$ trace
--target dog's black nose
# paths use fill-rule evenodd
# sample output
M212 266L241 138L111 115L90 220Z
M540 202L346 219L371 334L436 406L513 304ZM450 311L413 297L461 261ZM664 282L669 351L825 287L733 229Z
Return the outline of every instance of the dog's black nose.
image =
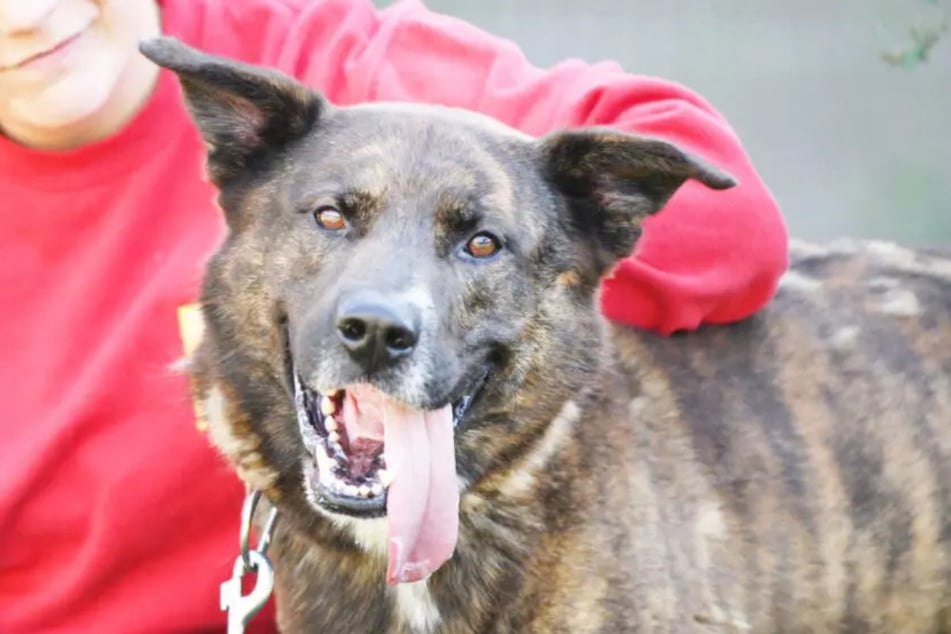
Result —
M413 352L419 338L419 322L418 313L408 302L390 299L380 293L369 291L360 291L345 296L338 306L336 325L338 336L352 358L370 374L386 367Z

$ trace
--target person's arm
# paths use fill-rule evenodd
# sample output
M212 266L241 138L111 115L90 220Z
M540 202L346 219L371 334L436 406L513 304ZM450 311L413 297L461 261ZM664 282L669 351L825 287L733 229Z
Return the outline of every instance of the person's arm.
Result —
M659 214L649 219L635 253L621 261L603 286L602 309L609 319L665 333L743 319L768 303L787 264L787 230L779 209L730 126L703 98L674 82L627 74L615 63L588 64L572 59L545 70L530 64L515 44L488 34L460 20L427 10L419 0L404 0L380 12L365 0L322 0L303 10L285 45L282 65L322 90L336 103L388 100L429 102L477 110L535 136L557 129L597 125L663 138L703 157L737 177L740 185L728 191L712 192L693 182L686 183Z

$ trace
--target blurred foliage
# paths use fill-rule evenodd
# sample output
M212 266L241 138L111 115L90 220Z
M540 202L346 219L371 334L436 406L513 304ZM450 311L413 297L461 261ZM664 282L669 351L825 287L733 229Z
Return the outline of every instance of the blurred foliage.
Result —
M910 42L901 47L882 52L881 56L883 60L892 65L907 68L911 68L927 62L932 50L948 30L949 26L949 10L940 4L939 0L920 0L926 5L931 6L927 16L922 19L924 23L912 26L909 30Z

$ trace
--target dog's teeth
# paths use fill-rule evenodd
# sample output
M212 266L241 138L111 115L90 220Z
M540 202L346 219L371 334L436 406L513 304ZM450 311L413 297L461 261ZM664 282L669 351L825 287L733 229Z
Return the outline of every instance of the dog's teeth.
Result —
M343 488L347 496L354 497L358 497L359 493L358 487L353 485L348 484Z
M319 448L315 451L314 455L319 473L322 480L326 477L332 467L332 457L327 451L323 451Z
M382 485L378 483L374 483L370 488L370 492L374 498L383 494L384 489Z
M359 491L358 492L360 497L366 498L370 496L371 491L370 487L366 485L363 485L359 487Z
M325 427L332 435L336 432L338 428L338 424L336 420L331 414L325 413L325 417L324 422Z
M329 416L333 414L335 407L333 402L330 397L322 396L320 400L320 409L321 413L325 416Z
M389 487L392 483L394 479L393 474L389 471L384 469L380 469L377 474L381 486L385 488Z
M329 431L328 438L331 443L335 444L339 444L340 434L336 431L331 431L327 430Z

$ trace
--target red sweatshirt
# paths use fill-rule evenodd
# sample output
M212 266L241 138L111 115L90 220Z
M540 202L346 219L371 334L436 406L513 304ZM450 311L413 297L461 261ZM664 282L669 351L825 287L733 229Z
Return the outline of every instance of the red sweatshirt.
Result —
M0 315L0 422L0 631L7 634L60 632L115 633L223 631L225 618L218 608L218 584L228 577L236 553L242 487L196 428L184 378L168 368L182 353L175 309L195 300L204 260L219 242L223 226L209 185L200 179L203 147L184 110L177 84L166 72L150 104L122 131L101 143L64 153L31 152L0 137ZM379 12L366 0L165 0L164 31L205 50L283 69L321 90L339 105L370 100L418 100L470 107L535 135L560 127L601 123L666 138L702 155L740 179L738 188L717 194L688 183L659 215L651 219L638 249L605 284L603 306L608 317L663 332L743 318L764 305L786 264L786 230L776 205L727 123L702 98L671 82L624 74L617 65L566 62L544 71L529 64L516 47L454 19L436 15L411 0Z

